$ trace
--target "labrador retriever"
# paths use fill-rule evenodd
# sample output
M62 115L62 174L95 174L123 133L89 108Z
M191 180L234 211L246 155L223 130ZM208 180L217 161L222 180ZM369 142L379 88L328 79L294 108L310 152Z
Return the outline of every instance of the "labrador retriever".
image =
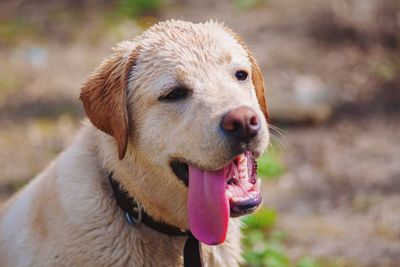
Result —
M115 46L112 53L89 77L82 87L80 96L88 118L73 144L67 149L40 174L2 206L0 213L0 263L1 267L87 266L182 266L184 246L188 239L185 233L189 233L192 239L201 243L202 263L206 266L237 266L241 263L240 234L240 219L236 217L253 212L261 204L260 181L256 176L256 158L263 153L269 142L267 122L268 112L262 75L250 50L235 33L220 23L210 22L195 24L188 22L171 20L154 25L132 41L124 41ZM184 235L164 233L162 229L179 229Z

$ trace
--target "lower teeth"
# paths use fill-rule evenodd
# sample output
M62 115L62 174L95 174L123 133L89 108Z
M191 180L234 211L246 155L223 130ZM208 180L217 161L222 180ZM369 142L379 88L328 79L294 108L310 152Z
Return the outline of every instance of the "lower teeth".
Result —
M245 201L249 199L255 198L257 196L257 192L253 191L254 192L249 192L247 196L243 197L232 197L231 200L235 202L241 202Z

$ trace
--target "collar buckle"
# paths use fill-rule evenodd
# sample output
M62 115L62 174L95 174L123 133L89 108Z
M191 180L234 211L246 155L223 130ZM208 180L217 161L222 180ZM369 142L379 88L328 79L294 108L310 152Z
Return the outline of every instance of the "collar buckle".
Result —
M132 209L137 215L137 216L128 212L129 211L124 211L124 214L125 218L130 225L138 225L142 222L143 212L143 208L141 204L136 201L132 201L133 206Z

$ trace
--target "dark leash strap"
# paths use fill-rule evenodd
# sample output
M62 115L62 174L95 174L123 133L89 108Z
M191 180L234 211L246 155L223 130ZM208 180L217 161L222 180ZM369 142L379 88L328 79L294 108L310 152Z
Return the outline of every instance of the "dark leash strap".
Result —
M194 237L190 231L186 231L162 222L156 221L144 211L141 205L134 199L120 186L119 182L113 179L113 173L110 172L108 176L116 201L119 206L124 212L125 218L129 224L136 225L143 223L147 226L163 234L171 236L188 236L188 237L185 243L183 255L184 257L184 267L202 267L201 246L200 242Z
M185 243L184 250L184 267L202 267L202 263L201 250L200 242L193 236L191 232L188 233L188 238Z

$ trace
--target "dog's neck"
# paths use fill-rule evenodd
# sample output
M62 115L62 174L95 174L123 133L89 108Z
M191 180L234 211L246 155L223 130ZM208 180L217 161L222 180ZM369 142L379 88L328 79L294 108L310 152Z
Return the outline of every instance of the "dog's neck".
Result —
M182 229L188 229L187 215L186 211L187 199L187 191L184 185L177 179L161 179L167 175L173 175L172 171L158 168L145 161L136 154L132 147L128 146L128 151L123 160L119 160L114 139L110 136L96 129L94 129L97 140L95 149L103 170L108 171L112 171L120 184L128 193L132 197L142 204L147 213L156 220L164 222Z
M200 242L194 237L190 231L180 229L171 225L166 224L162 222L156 221L143 210L142 206L125 191L114 177L112 172L109 172L108 176L113 192L114 197L119 206L124 212L125 218L130 225L138 225L142 223L156 231L162 234L170 236L187 236L183 252L184 266L187 267L199 267L203 266L201 252Z
M150 216L146 212L143 208L141 204L136 200L125 190L114 176L112 172L108 172L108 177L111 187L113 191L113 196L121 210L124 211L124 215L127 221L131 225L137 225L143 223L154 230L166 235L175 236L186 236L190 234L188 230L181 229L171 225L155 220Z

